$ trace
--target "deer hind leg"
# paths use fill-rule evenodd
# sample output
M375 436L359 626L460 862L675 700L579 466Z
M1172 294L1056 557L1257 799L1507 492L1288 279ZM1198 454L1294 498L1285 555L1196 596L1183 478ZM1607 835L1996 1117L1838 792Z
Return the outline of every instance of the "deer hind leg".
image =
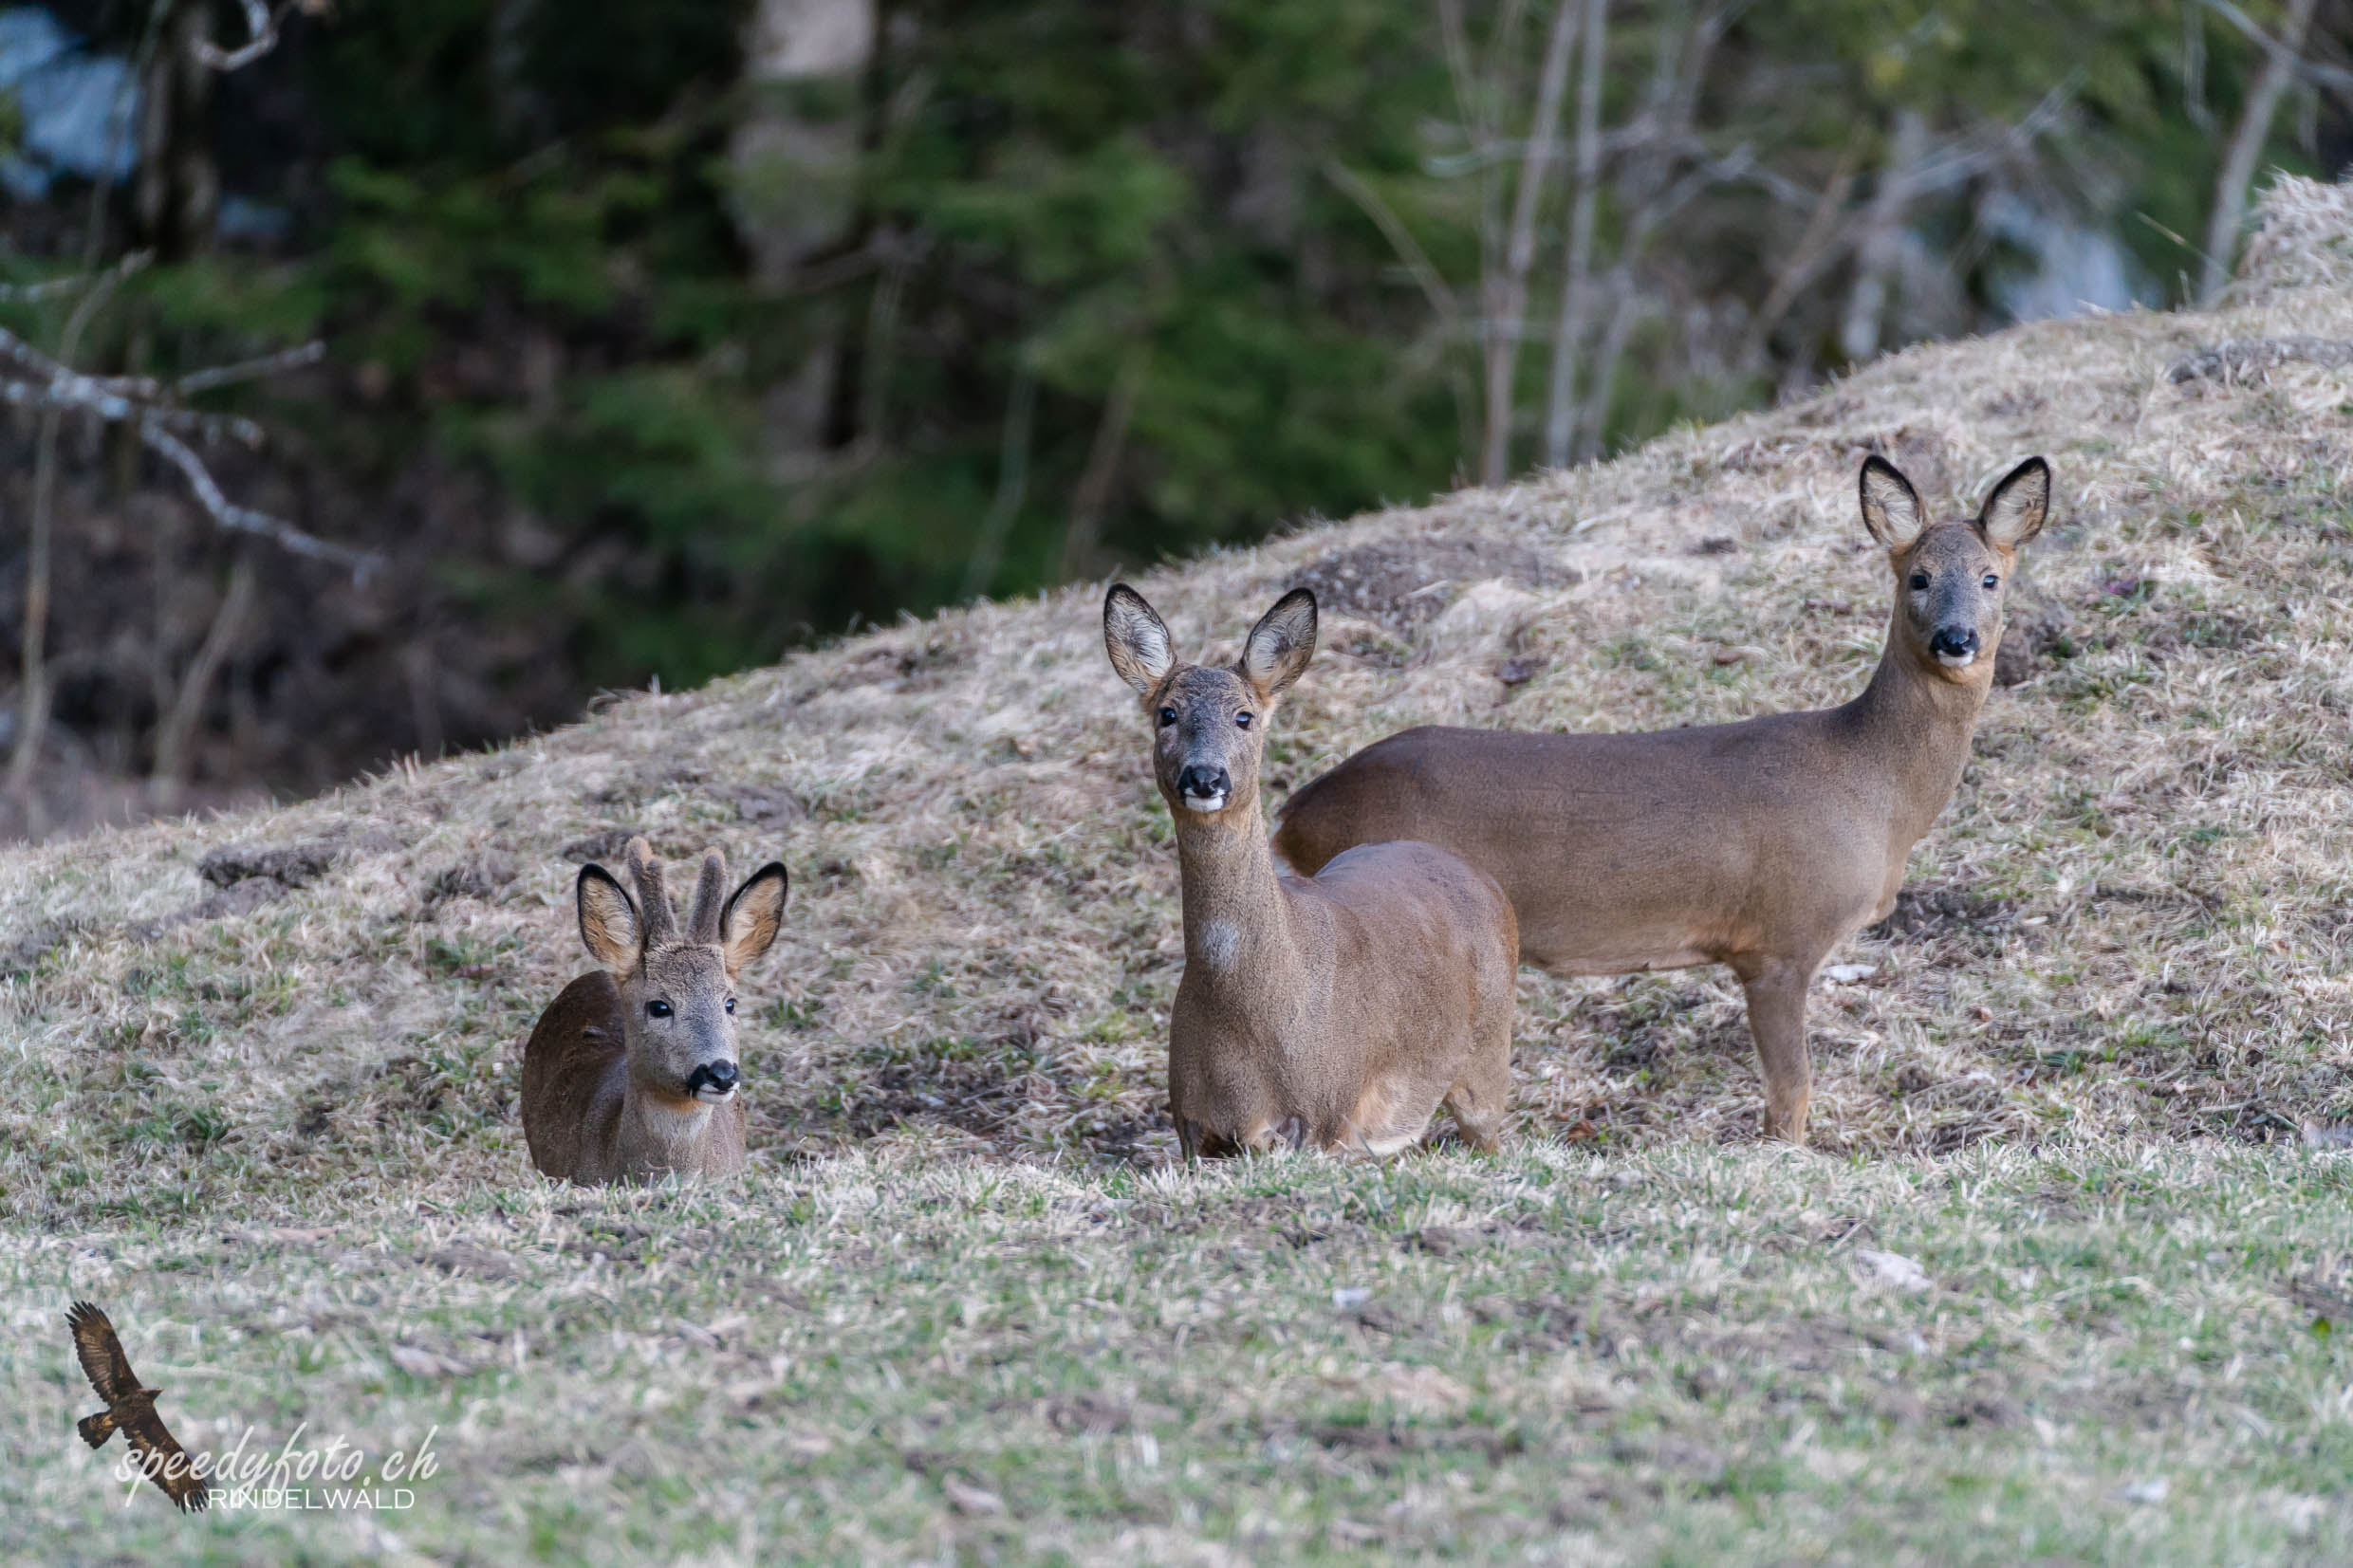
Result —
M1803 1145L1806 1136L1810 1098L1810 1069L1804 1018L1806 996L1815 965L1778 959L1761 959L1733 966L1744 985L1751 1028L1758 1052L1766 1092L1764 1135Z

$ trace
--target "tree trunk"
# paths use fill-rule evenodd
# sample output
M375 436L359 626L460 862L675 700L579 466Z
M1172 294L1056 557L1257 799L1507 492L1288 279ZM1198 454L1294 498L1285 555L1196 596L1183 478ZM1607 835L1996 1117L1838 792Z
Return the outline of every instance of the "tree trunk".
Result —
M1583 346L1589 305L1592 254L1600 169L1600 115L1608 0L1584 0L1584 55L1580 85L1574 194L1569 233L1565 255L1562 306L1556 319L1548 391L1546 434L1546 462L1556 469L1570 462L1576 417L1575 367Z
M253 569L242 549L232 570L229 585L201 643L181 680L172 706L158 731L149 794L156 810L166 813L176 808L188 768L188 749L216 673L239 633L255 597Z
M2212 307L2232 277L2250 187L2282 98L2293 83L2300 51L2315 8L2315 0L2289 0L2287 28L2277 50L2270 53L2233 132L2218 179L2201 270L2200 303Z
M1527 302L1529 274L1534 259L1536 219L1556 141L1571 45L1575 39L1573 0L1560 0L1547 41L1526 152L1521 159L1503 267L1489 294L1486 328L1491 344L1487 359L1486 426L1480 482L1493 487L1509 477L1510 438L1514 420L1517 358Z
M158 27L158 46L143 68L138 138L138 162L131 194L131 230L137 248L153 251L157 261L170 264L209 249L213 240L220 192L207 120L215 73L196 57L195 45L210 38L211 11L206 0L168 0L172 8Z
M880 23L878 0L757 0L746 37L747 107L730 140L731 205L758 282L778 290L797 286L806 269L854 247L861 219L862 149L868 131L868 74L876 63ZM843 386L858 328L844 312L794 372L779 378L766 412L772 460L785 471L805 471L821 466L821 452L864 432L839 430L869 401L858 388Z
M1073 494L1071 513L1063 546L1060 574L1064 581L1076 581L1092 567L1103 512L1107 508L1120 460L1148 366L1149 345L1140 341L1129 348L1116 373L1085 467Z
M1904 217L1912 197L1912 175L1927 152L1927 125L1916 110L1905 108L1897 110L1891 146L1875 190L1861 242L1858 273L1842 326L1841 346L1847 359L1857 364L1876 357L1880 351L1891 281L1900 261Z

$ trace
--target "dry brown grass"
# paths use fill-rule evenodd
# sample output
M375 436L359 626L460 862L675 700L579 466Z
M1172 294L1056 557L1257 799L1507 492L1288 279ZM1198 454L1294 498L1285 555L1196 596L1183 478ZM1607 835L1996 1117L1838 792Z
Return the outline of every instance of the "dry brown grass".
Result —
M685 695L627 698L561 733L282 807L0 855L0 1559L392 1561L1347 1560L1370 1548L1485 1561L2344 1561L2353 1550L2353 1241L2342 1155L2247 1147L2347 1113L2346 656L2353 649L2353 298L2325 282L2345 194L2291 185L2269 212L2262 271L2224 313L2056 323L1895 357L1798 406L1667 438L1610 465L1323 528L1145 580L1189 650L1225 649L1288 583L1313 581L1329 608L1326 650L1273 727L1269 772L1284 789L1381 733L1421 720L1576 728L1677 724L1841 700L1876 658L1888 592L1849 499L1858 458L1881 449L1955 503L2031 450L2055 463L2060 516L2029 554L2017 683L1994 693L1960 793L1922 846L1899 915L1834 958L1871 972L1816 997L1816 1156L1754 1143L1758 1086L1735 990L1717 973L1523 985L1519 1122L1496 1158L1451 1153L1374 1166L1301 1156L1176 1170L1160 1109L1165 1014L1182 962L1170 827L1147 777L1145 728L1102 660L1095 588L896 627ZM641 827L672 857L718 842L740 867L781 853L797 881L783 940L745 987L755 1170L722 1188L580 1192L538 1181L514 1121L515 1049L541 1003L584 965L566 905L575 863ZM59 1329L73 1294L105 1302L192 1445L338 1432L380 1454L437 1426L449 1467L404 1515L127 1511L69 1425L89 1407Z
M2030 451L2053 460L2059 514L2025 567L2031 674L1992 697L1963 787L1918 855L1899 928L1867 933L1833 961L1877 966L1863 984L1825 987L1812 1007L1819 1144L1856 1151L1941 1151L1997 1136L2265 1137L2347 1110L2344 875L2337 836L2346 813L2353 368L2308 355L2175 382L2168 367L2224 341L2353 340L2353 299L2328 286L2346 225L2344 193L2296 185L2270 206L2250 302L2213 315L2121 315L2053 323L1895 356L1796 406L1668 436L1610 464L1321 527L1142 579L1191 653L1225 649L1288 583L1325 588L1326 650L1275 724L1269 772L1280 791L1380 734L1426 720L1571 729L1664 727L1842 701L1876 658L1888 593L1850 499L1861 455L1882 450L1955 506ZM323 1176L374 1171L407 1194L514 1179L527 1166L512 1106L516 1044L540 1004L584 965L565 907L582 843L642 828L673 858L714 842L739 866L780 854L795 877L784 939L748 987L754 1154L776 1160L857 1143L1161 1161L1164 1017L1181 964L1175 862L1138 720L1103 660L1094 586L882 630L689 693L629 697L556 734L270 809L0 854L0 1005L12 1061L0 1102L0 1192L20 1222L138 1204L288 1206ZM1520 1138L1747 1139L1759 1099L1736 988L1704 970L1617 982L1524 981ZM333 854L219 889L198 874L216 850L320 843Z

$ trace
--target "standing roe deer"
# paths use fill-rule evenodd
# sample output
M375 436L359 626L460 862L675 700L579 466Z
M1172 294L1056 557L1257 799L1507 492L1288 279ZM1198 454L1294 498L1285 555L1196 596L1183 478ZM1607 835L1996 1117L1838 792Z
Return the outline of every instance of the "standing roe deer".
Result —
M1766 1135L1803 1142L1810 1099L1804 1005L1816 968L1839 941L1892 910L1910 851L1944 807L1957 783L1991 680L2002 625L2002 582L2048 511L2050 473L2041 457L2028 459L1998 483L1977 518L1929 525L1912 485L1890 464L1872 456L1859 480L1863 523L1886 551L1896 588L1885 652L1863 693L1843 707L1654 733L1561 734L1419 727L1373 745L1299 791L1287 805L1274 845L1293 868L1310 873L1351 846L1410 837L1435 842L1492 874L1511 898L1529 960L1561 974L1603 974L1726 963L1743 983L1767 1089Z
M745 1165L745 1119L734 1035L734 978L775 941L788 891L786 868L774 861L757 870L721 904L727 873L718 851L705 854L687 927L681 934L663 887L661 867L641 837L627 844L626 864L637 890L636 900L599 864L584 865L575 888L582 939L602 968L572 981L542 1013L525 1047L521 1110L530 1154L541 1172L585 1185L659 1178L666 1174L715 1176L737 1173Z
M1285 595L1253 628L1232 671L1179 663L1168 629L1141 597L1122 583L1110 588L1102 614L1109 661L1156 718L1155 777L1176 822L1187 962L1171 1014L1171 1111L1186 1159L1280 1143L1388 1155L1417 1139L1443 1100L1467 1143L1491 1151L1509 1098L1517 960L1516 922L1503 892L1488 875L1424 842L1376 843L1340 856L1316 877L1277 876L1260 809L1258 769L1268 716L1315 652L1316 600L1305 588Z

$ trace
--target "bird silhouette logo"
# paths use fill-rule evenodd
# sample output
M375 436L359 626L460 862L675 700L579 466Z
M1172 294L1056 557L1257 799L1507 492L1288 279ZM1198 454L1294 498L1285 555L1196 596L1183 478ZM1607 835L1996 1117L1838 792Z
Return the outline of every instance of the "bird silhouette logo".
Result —
M81 1366L106 1409L79 1420L77 1432L94 1449L101 1448L119 1430L138 1457L139 1468L183 1511L205 1509L208 1490L156 1410L156 1400L165 1391L143 1386L130 1365L115 1329L105 1313L90 1301L75 1301L66 1316Z

